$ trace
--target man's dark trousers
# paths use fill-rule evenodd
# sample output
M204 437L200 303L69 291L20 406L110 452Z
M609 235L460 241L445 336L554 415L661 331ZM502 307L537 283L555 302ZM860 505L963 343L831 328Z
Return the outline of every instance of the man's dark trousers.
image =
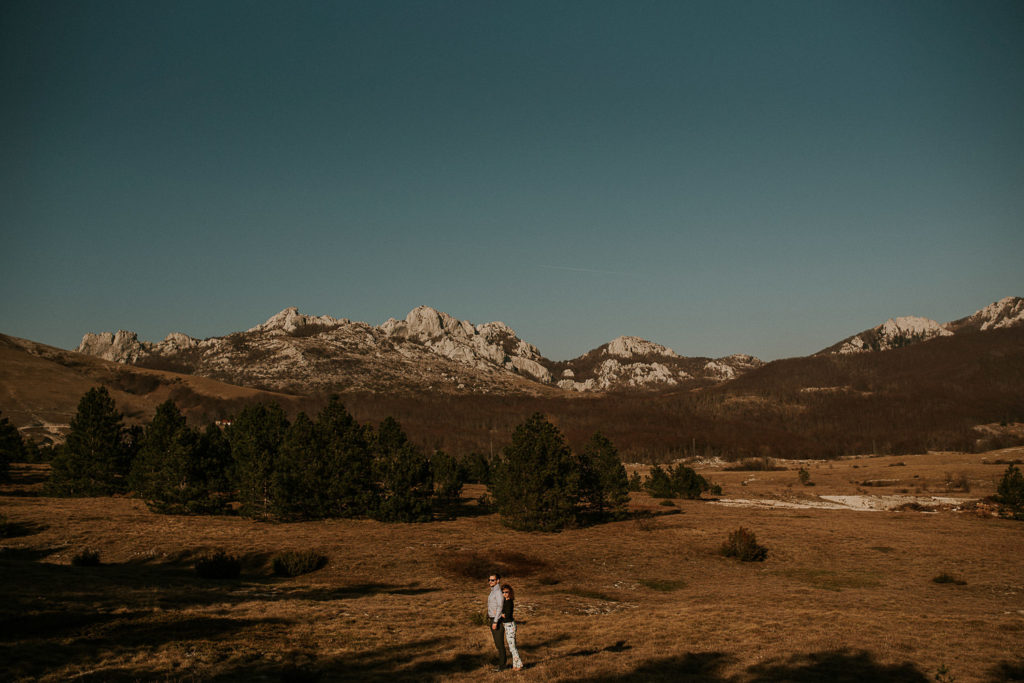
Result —
M507 657L505 641L505 637L503 625L499 622L496 628L492 629L491 630L495 645L498 651L499 657L498 667L505 668L507 661ZM489 629L494 624L491 622L488 627Z

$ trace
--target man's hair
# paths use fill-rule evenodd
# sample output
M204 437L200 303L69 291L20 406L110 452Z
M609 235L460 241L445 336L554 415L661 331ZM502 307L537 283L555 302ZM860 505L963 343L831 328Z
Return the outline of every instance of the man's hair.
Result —
M489 577L492 576L499 580L501 579L501 574L497 571L492 571L489 575Z

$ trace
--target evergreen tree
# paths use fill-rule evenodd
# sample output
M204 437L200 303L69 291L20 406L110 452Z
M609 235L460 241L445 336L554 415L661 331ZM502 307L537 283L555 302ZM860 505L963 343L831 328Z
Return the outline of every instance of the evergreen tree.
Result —
M580 488L580 469L560 431L537 412L515 430L511 444L504 449L501 459L494 465L492 491L503 523L515 529L553 531L574 523Z
M629 500L629 480L616 448L611 441L599 433L595 433L581 455L584 483L583 494L592 508L601 516L608 514L615 516L623 513Z
M639 471L634 471L630 477L628 483L628 490L634 492L640 492L644 490L644 483Z
M71 428L64 446L54 458L48 488L52 494L72 496L100 496L124 491L126 487L125 476L129 471L133 448L127 439L122 417L105 387L97 387L90 390L80 399L76 414L70 423Z
M682 498L693 499L699 498L703 492L708 491L711 487L708 481L694 470L680 463L669 471L669 477L671 481L671 487L674 495Z
M358 423L347 411L338 397L332 397L331 402L319 413L316 425L316 441L317 457L322 459L322 482L325 486L323 495L330 504L325 516L340 517L357 517L375 513L378 506L379 490L374 480L373 459L370 430Z
M224 431L212 421L199 436L197 457L199 478L208 494L207 502L209 507L203 511L216 512L223 508L225 501L223 495L229 490L232 464L232 456L230 443Z
M485 455L478 452L471 452L465 461L466 481L469 483L474 483L487 485L491 485L491 460Z
M437 450L431 458L431 467L434 485L434 508L449 509L459 503L462 490L467 478L466 469L457 459L443 451Z
M672 481L668 473L659 465L652 466L652 468L644 485L650 495L656 498L671 498L673 495L673 486Z
M1024 475L1018 467L1014 464L1010 464L1005 472L997 487L996 501L1015 509L1024 509Z
M26 460L28 449L16 427L5 417L0 417L0 482L9 479L9 467L11 462L20 462Z
M289 426L288 419L278 404L261 404L244 409L229 429L227 434L234 462L233 477L244 515L267 518L271 510L271 494L272 474L275 470L282 442Z
M327 485L324 479L326 473L323 460L316 448L316 427L305 413L300 413L289 428L284 438L272 477L272 511L283 519L310 519L327 517L332 511L332 502L326 498Z
M379 518L386 521L407 522L429 521L431 517L431 502L433 491L433 483L430 461L416 446L409 442L399 423L388 416L381 424L377 432L376 445L376 465L382 489L382 495L378 512Z
M129 478L129 484L134 492L145 500L151 510L168 513L180 513L189 511L194 508L196 502L207 497L198 465L198 435L187 426L185 419L172 400L168 400L158 406L153 419L145 428L137 456L133 463Z

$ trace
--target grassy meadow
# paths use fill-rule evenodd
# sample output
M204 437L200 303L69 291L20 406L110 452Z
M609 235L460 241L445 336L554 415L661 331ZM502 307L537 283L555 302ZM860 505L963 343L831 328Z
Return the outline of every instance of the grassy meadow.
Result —
M344 520L276 524L231 517L162 516L132 498L57 499L41 496L44 465L14 465L13 482L0 486L0 512L9 520L0 555L0 667L8 680L263 680L267 681L398 680L815 681L992 681L1024 678L1024 523L996 518L989 507L957 504L992 494L1008 459L1024 458L1020 448L981 454L939 453L783 464L777 471L723 471L721 467L701 466L697 471L723 487L722 499L753 501L735 505L679 500L667 504L633 493L632 509L649 516L551 534L513 532L475 501L485 489L468 485L462 517L423 525ZM482 620L491 566L500 567L517 590L518 641L527 668L520 673L491 671L493 646ZM897 496L913 496L921 505L880 511L802 507L822 496ZM717 553L728 533L742 526L754 531L769 553L765 562L742 563ZM282 551L313 549L329 558L326 567L291 579L272 575L272 557ZM197 577L192 565L197 556L221 548L243 559L241 578L216 580ZM75 566L72 560L88 548L99 552L100 566ZM808 469L812 486L801 485L796 472L801 465Z

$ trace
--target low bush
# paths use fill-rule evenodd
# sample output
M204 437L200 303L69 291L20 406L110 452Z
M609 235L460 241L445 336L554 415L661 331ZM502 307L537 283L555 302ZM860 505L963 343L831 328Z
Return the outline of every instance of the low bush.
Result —
M216 579L230 579L239 577L241 570L241 561L236 557L228 554L223 550L218 550L212 553L204 555L196 559L194 566L196 572L201 578Z
M77 567L92 567L101 565L99 550L88 548L82 550L72 557L71 564Z
M720 552L727 557L733 557L745 562L756 561L765 561L768 552L767 548L758 544L755 533L741 526L729 534L727 541L720 547Z
M313 572L325 566L328 561L327 557L309 549L308 551L286 551L279 553L272 558L273 573L277 576L293 577Z
M803 486L810 486L814 484L810 480L810 472L805 468L801 467L798 471L798 478L800 482Z

